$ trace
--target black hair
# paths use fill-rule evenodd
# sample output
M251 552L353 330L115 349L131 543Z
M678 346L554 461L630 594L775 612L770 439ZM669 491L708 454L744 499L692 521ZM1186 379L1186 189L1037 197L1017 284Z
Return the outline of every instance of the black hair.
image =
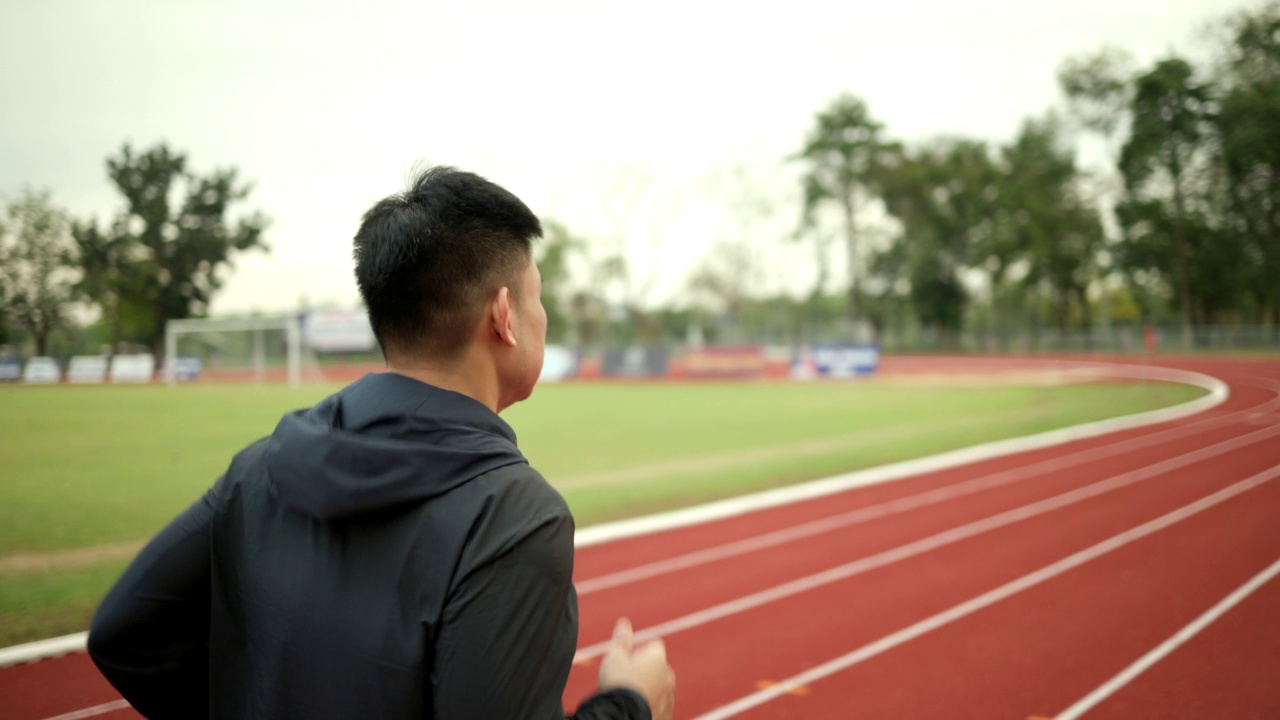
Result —
M366 212L354 240L355 275L375 334L386 357L412 355L435 360L454 360L463 353L481 318L486 300L505 285L518 297L520 273L531 259L531 241L543 233L538 217L514 194L477 175L441 165L416 172L405 192L382 199Z

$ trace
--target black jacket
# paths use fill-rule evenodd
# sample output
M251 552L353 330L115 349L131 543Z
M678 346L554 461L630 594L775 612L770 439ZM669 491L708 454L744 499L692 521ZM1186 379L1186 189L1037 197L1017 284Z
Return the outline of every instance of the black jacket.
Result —
M209 492L148 543L105 598L92 622L88 652L107 679L147 718L321 719L358 718L477 720L562 718L561 700L577 640L577 609L572 577L574 523L565 502L523 458L511 428L489 409L468 397L393 374L368 375L313 408L284 416L272 435L242 450ZM644 718L651 716L641 695L614 690L591 697L578 709L577 718Z

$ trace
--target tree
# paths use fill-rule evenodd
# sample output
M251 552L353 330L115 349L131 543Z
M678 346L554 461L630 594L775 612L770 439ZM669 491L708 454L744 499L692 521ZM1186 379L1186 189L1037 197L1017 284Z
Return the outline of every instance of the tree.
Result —
M544 288L542 301L547 315L547 338L553 341L564 341L567 337L571 326L568 308L573 292L570 267L575 255L582 251L584 242L571 234L567 227L554 219L547 219L543 221L544 237L538 245L538 264Z
M234 253L255 249L267 250L261 236L270 221L258 210L233 221L228 217L233 207L249 197L251 186L240 181L234 168L219 169L202 176L188 170L187 157L162 143L139 153L126 143L118 155L107 160L108 175L127 203L112 233L91 239L106 244L107 283L123 292L123 305L133 303L146 308L150 319L142 338L157 355L162 351L166 321L203 315L223 281L221 272L231 265Z
M72 231L82 276L75 287L76 297L98 307L102 321L107 329L107 344L110 354L117 352L127 333L131 339L142 337L151 325L148 307L141 304L143 281L143 268L122 217L110 228L100 229L96 221L73 222Z
M1171 58L1158 62L1152 70L1136 79L1132 107L1132 124L1129 137L1121 152L1120 165L1128 196L1123 214L1129 232L1136 230L1140 224L1163 232L1147 237L1147 242L1167 243L1171 253L1150 253L1150 260L1163 259L1165 263L1155 268L1170 275L1177 290L1182 319L1184 344L1190 344L1193 308L1192 262L1193 251L1191 185L1198 162L1203 160L1209 137L1210 88L1196 79L1194 68L1184 59Z
M1104 46L1098 50L1069 58L1060 65L1058 73L1059 86L1067 98L1069 115L1080 128L1097 136L1105 147L1109 170L1100 172L1098 197L1104 217L1113 218L1118 186L1116 171L1119 161L1118 139L1131 110L1134 72L1132 55L1125 50L1111 46ZM1109 306L1111 292L1106 285L1111 263L1109 258L1090 258L1098 269L1102 291L1099 295L1101 307L1100 316L1104 333L1110 336L1111 312ZM1108 226L1104 225L1103 247L1114 238L1105 232Z
M1105 46L1096 51L1067 58L1060 66L1058 72L1058 83L1068 101L1068 110L1073 119L1083 128L1098 135L1109 146L1113 145L1123 122L1130 111L1132 99L1133 57L1128 51L1111 46Z
M543 304L548 316L548 339L591 347L599 342L609 321L608 306L604 293L608 286L621 284L627 273L627 264L621 256L613 255L597 260L590 255L588 241L572 232L566 225L555 219L545 218L543 222L544 237L537 247L537 261L544 285Z
M726 341L742 341L741 328L745 312L753 293L758 291L760 270L757 258L748 244L721 239L714 246L710 252L694 270L688 281L689 288L696 296L700 296L724 316L728 330Z
M710 307L719 313L725 326L721 338L727 340L742 340L747 308L753 298L765 295L763 267L770 261L764 256L772 245L788 233L779 222L778 206L791 199L782 183L791 184L774 162L760 163L741 161L708 176L706 194L717 202L720 220L712 249L688 276L688 289L701 301L700 316ZM753 318L762 326L772 321L784 326L789 318Z
M53 205L49 192L26 189L7 209L7 232L0 233L0 277L7 313L29 332L34 341L36 355L47 355L49 337L66 322L75 276L69 231L70 221L65 211Z
M10 340L12 333L9 315L9 295L8 280L5 272L0 272L0 352ZM3 216L0 216L0 268L5 267L5 253L3 241L7 231Z
M999 251L991 241L997 210L999 170L983 142L949 137L915 149L897 148L880 164L877 181L887 209L902 225L902 235L892 247L875 259L874 267L885 275L885 285L892 287L905 278L910 284L908 295L917 318L935 330L957 331L960 327L969 295L959 277L979 256L985 264L985 254Z
M621 334L608 339L617 342L657 343L665 332L666 313L655 311L653 293L668 266L662 262L668 225L680 212L685 199L682 194L671 191L670 187L655 183L652 169L647 162L622 164L609 169L597 184L604 189L598 205L603 222L602 232L593 235L592 242L584 254L592 266L590 273L602 282L595 289L601 300L615 310L608 314L615 320L608 325Z
M1013 218L1006 227L1013 234L1012 243L1028 262L1027 284L1043 283L1049 292L1055 325L1063 332L1072 324L1072 307L1077 308L1080 325L1089 326L1088 286L1091 279L1092 260L1101 244L1102 228L1097 210L1086 202L1079 191L1080 176L1073 154L1063 143L1061 124L1055 117L1026 120L1016 139L1003 152L1005 180L1001 198L1003 215Z
M1226 188L1226 231L1235 236L1244 257L1243 267L1246 277L1243 286L1252 297L1257 312L1265 321L1268 316L1280 334L1280 236L1280 3L1271 2L1253 11L1240 12L1224 24L1227 34L1218 82L1223 91L1214 125L1221 142L1220 153Z
M858 223L859 212L866 201L876 191L875 179L887 147L881 137L882 124L872 118L864 101L846 92L837 97L823 110L818 113L802 149L796 157L806 166L802 180L804 216L803 225L813 226L815 210L826 204L835 204L840 210L847 257L849 279L848 308L850 319L857 319L860 267L860 231Z

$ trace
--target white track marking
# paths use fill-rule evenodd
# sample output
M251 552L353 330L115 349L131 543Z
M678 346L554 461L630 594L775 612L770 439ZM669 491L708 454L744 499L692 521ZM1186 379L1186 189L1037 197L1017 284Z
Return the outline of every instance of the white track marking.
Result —
M1175 406L1063 428L1022 437L992 442L905 461L663 513L587 527L575 533L575 547L582 547L702 523L890 481L1037 449L1061 445L1073 441L1175 420L1206 411L1223 403L1231 393L1224 381L1203 374L1169 368L1062 361L1060 365L1070 366L1073 373L1100 377L1173 382L1197 386L1209 391L1209 395Z
M794 580L637 631L634 636L636 642L667 636L870 571L1024 520L1229 452L1269 437L1280 435L1280 427L1269 427L1137 469L1061 494L991 516L820 572ZM605 641L577 650L573 662L580 662L604 655L610 644Z
M885 517L1025 480L1033 477L1130 452L1202 432L1213 427L1225 425L1258 412L1260 408L1234 412L1103 446L1081 450L1062 456L974 478L970 480L823 518L797 525L576 582L575 586L580 597L642 580L776 546ZM1267 404L1280 405L1280 397Z
M43 720L80 720L84 718L94 717L110 713L129 708L130 704L126 701L122 699L51 717Z
M48 639L0 649L0 668L34 660L54 657L84 650L87 637L87 631Z
M1276 466L1160 517L1119 534L1065 558L848 653L786 679L766 689L753 693L698 717L694 720L724 720L770 701L793 690L839 672L1028 589L1241 494L1280 475L1280 466Z
M1185 627L1092 692L1056 716L1055 720L1075 720L1126 685L1139 675L1182 645L1266 583L1280 574L1280 559L1240 587Z

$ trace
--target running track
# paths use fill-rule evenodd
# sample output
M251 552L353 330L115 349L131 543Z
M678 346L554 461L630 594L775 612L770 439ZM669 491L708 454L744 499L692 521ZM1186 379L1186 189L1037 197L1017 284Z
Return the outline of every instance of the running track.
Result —
M677 529L580 547L576 570L581 612L579 651L564 699L569 708L591 691L603 644L616 617L628 615L641 635L662 635L678 677L676 716L680 718L1106 718L1280 718L1280 361L1183 361L1161 363L1215 376L1231 387L1226 403L1184 419L978 462ZM14 720L136 717L79 653L0 670L0 716Z

